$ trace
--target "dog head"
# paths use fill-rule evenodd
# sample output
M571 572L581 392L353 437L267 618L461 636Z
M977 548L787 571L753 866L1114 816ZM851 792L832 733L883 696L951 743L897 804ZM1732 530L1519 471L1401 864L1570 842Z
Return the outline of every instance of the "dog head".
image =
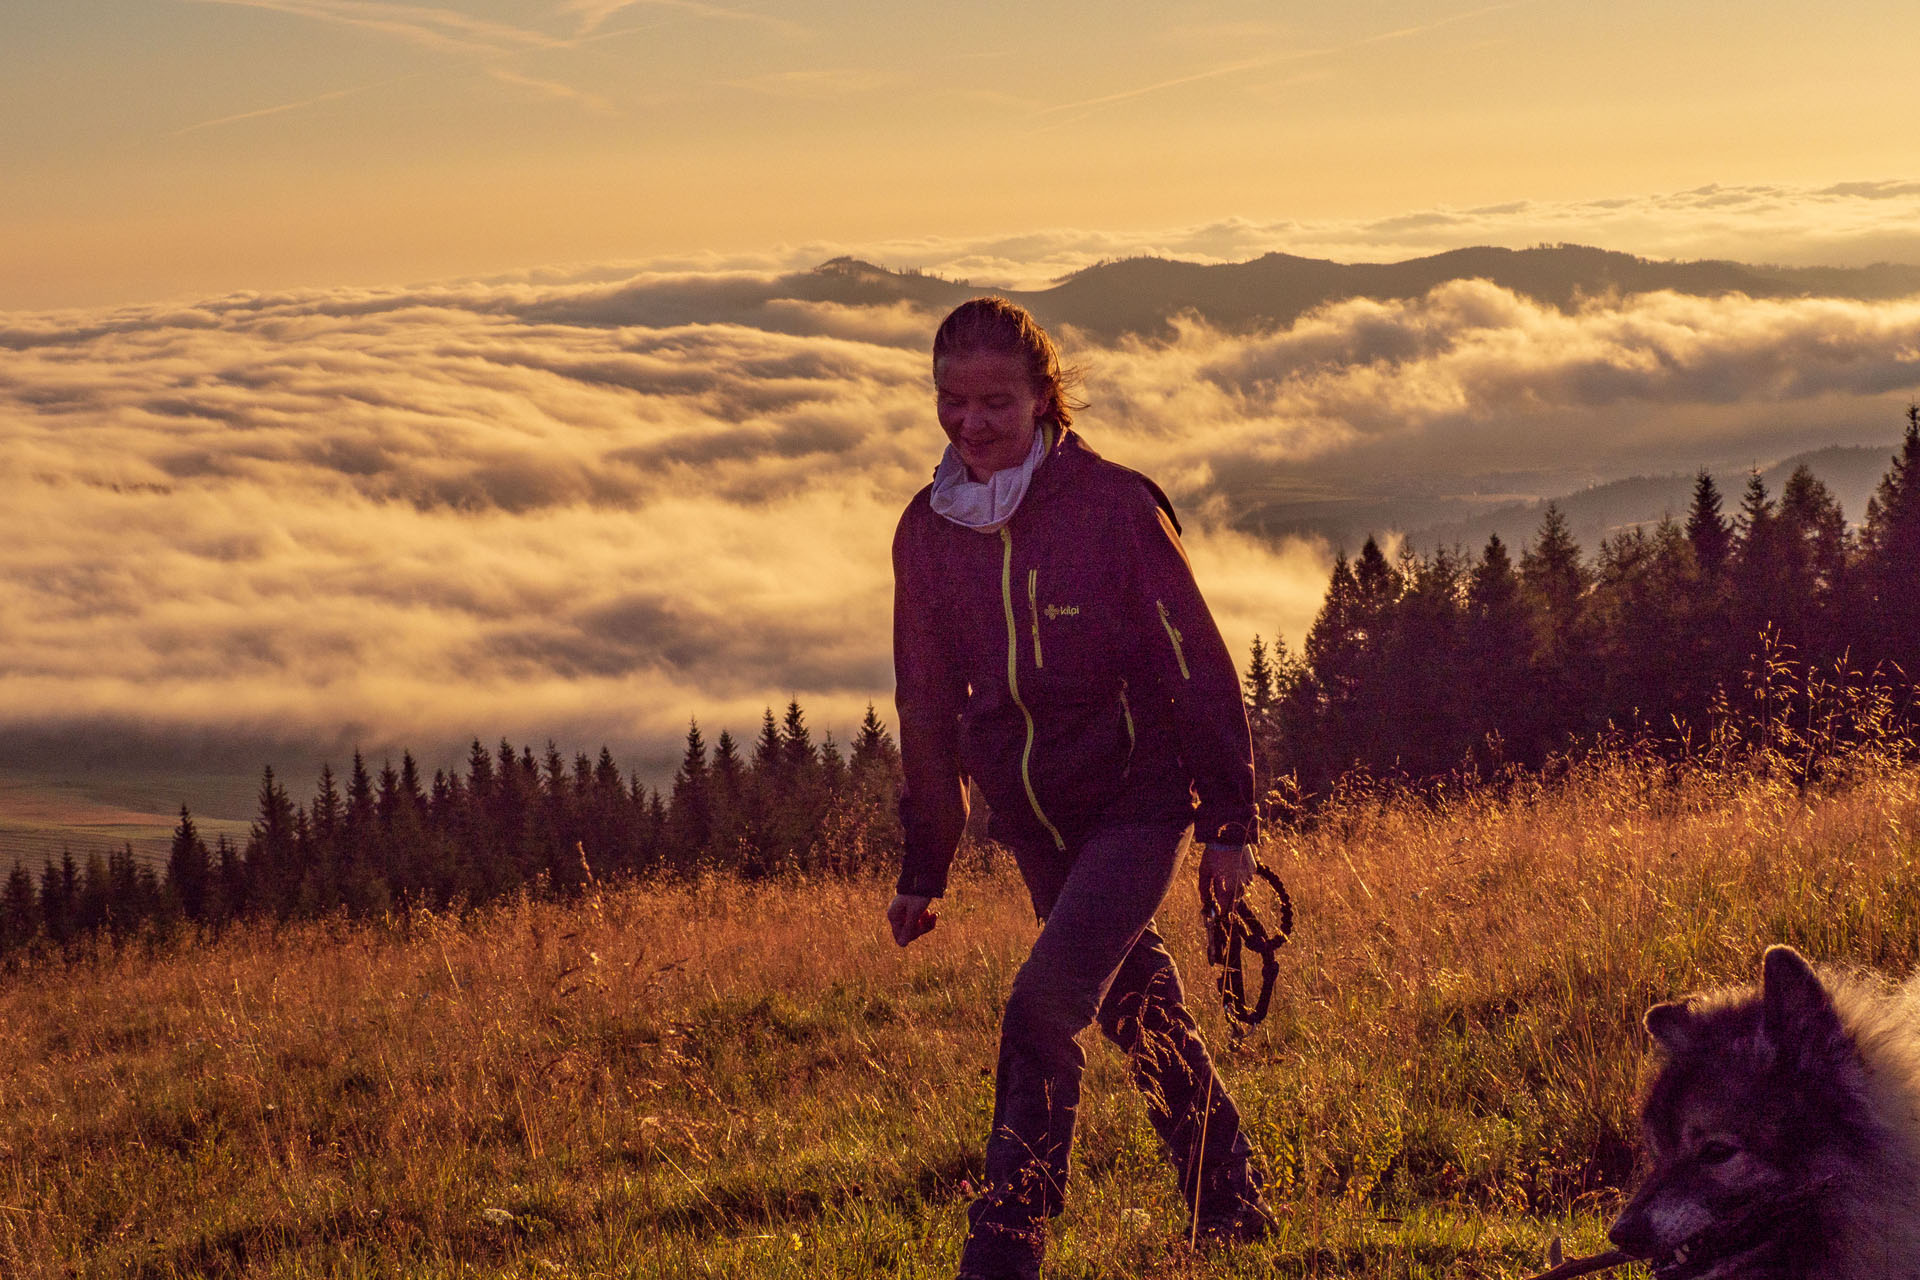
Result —
M1652 1168L1608 1233L1620 1250L1649 1261L1660 1280L1732 1280L1736 1277L1794 1275L1824 1246L1823 1178L1862 1130L1857 1054L1825 986L1804 959L1790 947L1776 946L1765 953L1762 990L1655 1005L1646 1016L1646 1027L1668 1056L1641 1109L1642 1137Z

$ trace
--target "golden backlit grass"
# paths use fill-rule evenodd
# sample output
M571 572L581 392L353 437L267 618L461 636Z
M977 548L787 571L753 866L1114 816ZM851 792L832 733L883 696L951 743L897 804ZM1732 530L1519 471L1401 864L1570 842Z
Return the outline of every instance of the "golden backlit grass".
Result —
M1 985L0 1271L11 1276L949 1276L987 1126L998 1003L1035 930L1022 888L1006 865L963 869L933 935L902 953L881 937L882 880L747 885L726 880L606 889L573 906L525 900L467 918L247 931L169 955L25 972ZM1764 944L1789 940L1817 958L1906 973L1920 937L1920 772L1869 749L1815 790L1773 759L1675 769L1626 750L1595 755L1555 782L1429 799L1355 795L1311 832L1263 850L1294 891L1299 923L1268 1023L1232 1052L1203 964L1194 892L1184 874L1161 919L1266 1164L1285 1226L1274 1241L1210 1260L1183 1246L1183 1217L1117 1053L1093 1043L1072 1203L1056 1227L1053 1276L1523 1276L1556 1231L1573 1253L1595 1250L1632 1161L1631 1104L1648 1052L1637 1021L1646 1004L1692 987L1748 979Z

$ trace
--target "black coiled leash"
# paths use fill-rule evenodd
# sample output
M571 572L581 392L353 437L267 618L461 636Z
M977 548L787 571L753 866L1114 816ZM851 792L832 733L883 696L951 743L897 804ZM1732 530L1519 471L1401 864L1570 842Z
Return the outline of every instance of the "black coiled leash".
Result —
M1203 917L1207 926L1208 962L1219 969L1216 978L1224 1009L1237 1036L1259 1024L1267 1015L1279 966L1276 953L1287 943L1293 928L1293 904L1282 880L1264 864L1255 861L1255 876L1272 887L1278 902L1277 928L1270 930L1255 913L1244 891L1229 911L1221 912L1214 900L1210 883L1204 876L1201 890ZM1244 953L1249 948L1261 956L1260 990L1251 1009L1246 1003Z

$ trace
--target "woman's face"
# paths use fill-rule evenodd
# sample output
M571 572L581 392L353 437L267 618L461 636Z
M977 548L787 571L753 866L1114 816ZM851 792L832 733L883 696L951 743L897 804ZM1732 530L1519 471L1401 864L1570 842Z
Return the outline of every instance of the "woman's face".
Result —
M1031 449L1042 405L1029 379L1024 356L1004 352L980 351L954 353L934 363L938 418L955 451L975 481L985 481L992 473L1021 465Z

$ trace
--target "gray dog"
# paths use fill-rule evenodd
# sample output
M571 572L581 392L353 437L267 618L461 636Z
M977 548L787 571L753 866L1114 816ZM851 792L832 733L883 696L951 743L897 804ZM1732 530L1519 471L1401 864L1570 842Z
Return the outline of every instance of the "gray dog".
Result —
M1891 991L1863 979L1816 972L1792 947L1775 946L1764 956L1762 985L1659 1004L1646 1014L1646 1027L1668 1056L1643 1105L1642 1130L1653 1168L1609 1232L1620 1251L1648 1262L1662 1280L1920 1280L1920 986Z

